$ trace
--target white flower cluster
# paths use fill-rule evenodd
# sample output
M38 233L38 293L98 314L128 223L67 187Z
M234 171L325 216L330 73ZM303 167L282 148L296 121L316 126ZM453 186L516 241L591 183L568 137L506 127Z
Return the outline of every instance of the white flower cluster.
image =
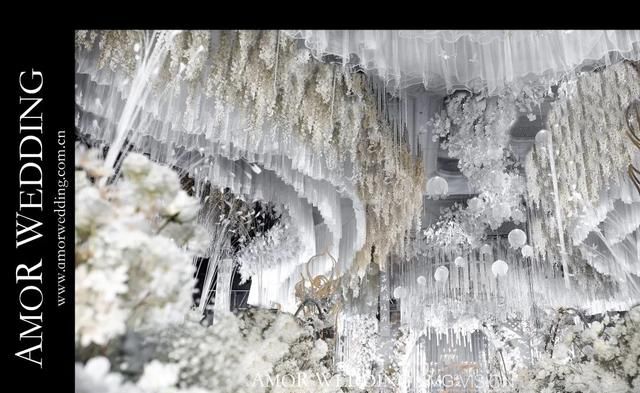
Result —
M381 366L382 360L380 350L380 341L378 333L378 322L375 316L363 315L352 315L345 319L343 331L344 342L340 344L346 348L344 358L337 363L337 369L346 376L351 379L355 386L363 388L376 374L376 369Z
M483 94L472 95L465 93L456 93L445 102L445 110L440 114L436 114L428 124L432 129L434 139L442 138L441 147L447 149L450 157L459 159L458 166L467 179L472 190L479 194L475 197L470 199L467 207L458 206L445 211L439 223L430 233L426 233L429 243L439 246L478 245L487 228L496 229L509 220L519 223L525 221L525 212L523 202L525 183L518 171L512 168L515 163L509 149L509 128L516 118L516 99L508 90L497 96L487 96Z
M298 373L306 373L308 383L313 383L313 374L332 375L332 371L321 360L328 355L328 344L322 340L315 339L316 333L311 325L301 326L292 315L264 309L250 309L236 316L230 313L216 316L216 324L206 327L199 324L199 315L193 313L185 322L157 332L157 339L160 343L160 353L166 353L167 358L177 366L177 386L196 386L221 393L244 391L258 392L267 391L286 391L276 382L284 376L298 376Z
M169 168L153 163L143 156L135 153L129 153L122 164L120 179L103 186L100 177L90 181L88 174L96 173L89 168L100 168L101 162L94 151L79 151L78 156L83 169L76 171L76 261L75 310L76 320L75 329L76 343L83 347L93 344L104 346L113 338L124 333L127 328L138 329L165 324L182 318L191 305L194 269L192 261L194 253L206 247L206 231L193 221L200 204L181 190L177 174ZM179 233L182 237L174 237L171 233ZM170 228L172 232L163 232Z
M606 316L600 321L591 322L585 329L577 327L566 329L551 353L546 353L532 368L521 370L516 381L516 391L524 393L543 392L571 392L590 393L603 392L628 393L640 390L640 308L634 307L625 315Z
M111 367L110 361L104 357L94 357L85 364L76 363L75 370L75 393L207 393L208 391L197 387L183 388L175 387L178 376L176 364L161 363L156 360L152 361L145 366L143 374L136 383L126 380L125 376L119 373L110 371Z
M629 128L626 111L634 101L640 98L640 72L631 63L622 62L605 67L599 72L585 72L560 84L558 88L558 99L554 101L548 115L546 125L551 139L555 179L552 175L548 145L536 145L528 155L526 161L527 197L536 221L532 235L537 253L544 255L550 260L561 258L560 241L556 218L557 207L564 227L560 228L568 247L565 253L571 260L570 267L584 265L584 259L603 273L611 274L611 270L598 268L598 255L593 256L588 247L583 247L590 232L596 231L620 199L627 205L634 200L624 189L635 148L628 137ZM636 228L627 229L615 222L625 236ZM554 180L557 187L557 196L554 192ZM556 197L559 203L556 208Z
M289 353L273 366L273 375L290 375L299 376L298 379L304 382L307 390L330 393L341 392L340 376L332 368L331 362L333 355L331 345L321 338L316 339L317 331L312 322L308 323L304 328L303 332L290 348ZM271 391L274 393L299 392L301 387L296 385L290 386L279 384Z
M410 329L406 325L400 327L396 332L393 338L393 350L386 367L384 371L387 377L393 384L401 389L408 390L407 384L410 367L409 362L413 353L412 349L416 346L417 340L419 336L414 329Z
M261 269L277 265L291 260L297 256L302 245L294 226L290 222L290 218L287 214L283 213L277 223L267 231L258 235L239 251L236 258L240 266L239 271L243 281L259 273Z

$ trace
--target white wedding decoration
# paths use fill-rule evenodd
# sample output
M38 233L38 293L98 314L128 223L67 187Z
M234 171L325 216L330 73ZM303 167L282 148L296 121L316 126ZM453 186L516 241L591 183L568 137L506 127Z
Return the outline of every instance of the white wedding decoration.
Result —
M93 357L84 364L76 363L76 383L79 393L110 392L153 393L158 392L183 393L252 391L250 392L288 392L303 385L314 391L341 392L348 379L340 378L330 363L330 343L316 337L318 333L313 324L302 324L291 315L271 310L249 310L237 316L227 313L219 317L213 326L202 325L200 315L196 310L189 313L183 322L167 326L163 329L152 329L147 331L142 343L151 347L155 358L144 365L141 375L134 382L126 362L114 364L104 357ZM293 384L288 378L295 378Z
M430 91L443 91L450 92L460 88L480 90L485 88L492 92L499 91L506 86L511 86L523 80L537 81L542 76L557 79L573 72L575 68L589 61L602 59L605 64L615 63L619 57L640 59L640 32L635 30L492 30L294 30L285 32L304 41L305 46L311 49L315 57L338 56L343 64L363 69L383 80L390 91L400 91L404 88L420 84Z
M403 297L406 294L406 290L399 286L400 287L396 287L393 292L393 297L397 299L399 299Z
M528 258L530 258L534 256L534 252L533 247L532 247L529 245L524 245L521 250L522 256Z
M245 245L236 256L239 266L239 271L243 281L244 281L257 274L262 269L276 266L282 262L294 258L299 252L300 246L300 240L295 230L296 227L291 223L291 219L285 212L280 217L278 222L266 232L260 234L251 240L249 244Z
M550 342L542 356L532 367L522 369L518 372L515 385L515 391L521 393L553 392L558 391L592 393L605 391L624 393L636 391L640 388L640 369L638 361L640 354L640 311L636 307L620 315L618 312L590 322L582 321L564 328L559 332L555 329L554 337L549 337Z
M492 272L494 276L499 277L504 276L507 274L508 270L508 265L505 261L501 260L498 260L494 261L491 267Z
M75 388L76 393L155 393L159 392L168 393L206 393L209 391L198 387L186 388L179 388L174 385L177 380L177 370L174 364L165 364L155 360L151 362L146 366L142 375L136 383L126 380L124 375L110 370L111 366L109 359L105 357L94 357L84 365L76 362L75 371Z
M484 243L480 249L480 253L485 256L488 256L492 254L493 253L493 249L491 245L487 243Z
M466 261L463 257L459 256L455 258L454 263L456 267L461 267L465 266L467 262Z
M508 237L509 242L512 248L519 248L525 245L527 239L526 235L524 231L518 228L516 228L509 232Z
M106 175L97 150L81 150L77 152L79 169L76 173L77 198L76 337L79 361L76 365L76 388L79 393L112 392L143 393L201 393L210 391L233 392L243 389L255 392L283 392L288 390L269 384L277 375L307 373L307 383L314 384L314 378L337 378L331 364L322 360L331 358L330 344L318 337L323 323L301 324L294 316L271 310L252 310L238 317L221 312L213 326L202 326L202 313L196 310L191 311L194 268L192 257L202 253L209 245L204 227L194 223L200 203L182 191L177 173L136 153L129 153L122 162L118 175L102 184L99 180ZM202 238L167 238L163 231L177 225L176 233L198 234ZM333 392L341 390L333 381L326 386L315 380L316 384ZM97 345L108 357L92 355Z
M632 62L620 62L595 72L587 72L561 83L558 89L558 98L553 103L547 119L547 129L536 134L536 145L525 161L528 207L531 211L532 245L536 254L556 263L562 261L564 273L583 277L592 275L585 268L586 261L598 272L625 281L628 273L640 273L631 261L637 258L629 250L638 250L634 240L625 238L639 226L640 222L632 212L640 201L640 197L627 176L627 169L634 155L633 145L627 135L630 131L625 115L630 105L640 97L640 73ZM590 232L602 239L604 250L592 247ZM600 263L604 251L615 263ZM622 217L626 217L626 222L622 225Z
M255 162L262 153L281 154L294 160L294 168L302 175L317 179L319 169L334 188L333 193L354 200L354 210L361 203L367 206L366 232L355 237L354 254L338 258L345 264L352 262L357 251L355 271L362 273L370 260L370 252L374 244L375 259L384 264L385 257L410 227L421 204L422 170L403 145L394 142L393 133L400 135L399 121L391 124L378 110L385 105L386 97L377 95L365 76L341 67L323 64L311 59L309 50L299 48L294 39L274 31L181 31L157 33L153 44L166 49L166 61L160 66L151 82L156 93L139 104L146 127L131 127L138 130L133 142L152 148L151 155L173 164L172 157L166 157L167 147L201 148L202 139L211 141L214 151L202 150L202 155L214 157L218 154L230 159L240 158L227 149L233 144L241 156ZM150 46L148 35L138 31L77 31L76 41L80 59L78 71L101 84L107 74L121 81L131 80L139 66L132 58L137 45ZM340 203L329 212L322 200L317 200L318 206L329 223L336 221L331 227L336 256L341 234L339 222ZM97 129L86 123L82 130L97 139L108 142L114 137L105 129ZM88 112L103 116L105 112L84 97L78 103ZM284 172L285 168L274 166L276 173L296 188L300 184ZM127 95L126 84L108 83L112 87L121 86L122 92L113 92L102 101ZM297 192L309 198L328 192L301 188ZM215 176L193 174L199 182L205 177L212 182ZM242 130L245 137L239 138L229 128ZM172 100L179 95L185 96L186 100ZM356 217L365 209L359 208Z
M444 282L448 279L449 275L449 271L446 267L442 266L440 266L435 270L434 277L435 281L440 282Z
M426 195L427 195L435 199L441 198L446 196L448 192L448 186L447 181L443 178L439 176L431 177L427 182L426 189Z
M637 63L639 38L637 31L461 32L423 31L81 31L76 32L76 124L81 140L105 150L104 161L97 150L78 151L76 233L76 383L78 392L172 393L237 392L291 393L298 392L440 391L438 376L455 374L454 389L477 377L498 379L487 390L518 392L631 392L640 389L640 345L638 300L640 195L633 177L639 161L637 116L640 82ZM247 310L229 313L234 273L251 284ZM193 297L194 274L203 281L198 300ZM369 386L383 377L393 386ZM428 91L403 89L420 82ZM547 309L559 309L549 324ZM432 206L446 206L433 216ZM449 168L456 161L461 174Z
M393 348L384 369L384 374L385 379L382 385L387 386L389 390L406 391L410 381L409 374L411 366L410 361L413 354L412 351L416 345L417 337L413 331L401 326L395 333L393 338Z
M103 346L115 337L125 333L126 329L142 329L149 326L161 326L181 319L191 303L194 269L192 258L208 246L207 232L193 221L199 205L197 200L188 196L181 190L177 174L169 168L153 163L138 153L129 153L122 163L121 176L103 186L100 181L104 173L94 171L102 166L96 150L79 150L77 154L80 170L76 171L76 318L75 331L77 343L83 347L92 344ZM175 238L162 231L171 223L183 237Z
M513 169L515 162L509 147L509 127L516 120L517 107L516 103L521 104L527 96L523 93L515 96L509 89L499 95L475 94L459 92L452 95L445 102L445 108L431 119L426 126L432 129L434 140L441 139L440 147L448 151L448 157L458 159L458 166L467 179L472 190L479 194L470 199L466 207L458 204L451 208L443 211L441 217L433 228L429 228L423 241L437 247L479 247L487 229L496 229L506 221L523 222L525 218L525 211L523 203L524 181L517 170Z
M342 318L340 322L344 325L340 330L344 335L344 339L340 340L340 345L344 350L344 354L336 358L336 368L347 377L350 383L353 387L363 389L376 380L377 373L382 371L382 365L383 359L381 358L380 347L381 344L378 332L378 322L375 316L365 315L352 315L347 318Z
M268 310L252 310L238 317L228 313L220 316L212 326L202 326L197 315L193 315L186 322L158 332L159 352L166 353L169 359L178 366L179 384L185 386L197 386L222 392L235 392L241 390L260 392L269 390L268 377L273 376L273 366L288 354L292 346L303 336L310 336L291 315Z

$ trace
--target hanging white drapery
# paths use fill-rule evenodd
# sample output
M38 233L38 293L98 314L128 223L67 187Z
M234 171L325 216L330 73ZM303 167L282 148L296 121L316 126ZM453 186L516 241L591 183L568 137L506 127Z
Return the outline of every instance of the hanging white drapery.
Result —
M546 75L555 79L582 65L597 62L608 65L622 58L640 59L640 30L378 30L295 30L286 33L303 40L315 56L320 58L326 55L339 56L343 63L353 65L375 74L387 84L389 91L422 83L428 90L478 89L486 86L491 93L523 77Z

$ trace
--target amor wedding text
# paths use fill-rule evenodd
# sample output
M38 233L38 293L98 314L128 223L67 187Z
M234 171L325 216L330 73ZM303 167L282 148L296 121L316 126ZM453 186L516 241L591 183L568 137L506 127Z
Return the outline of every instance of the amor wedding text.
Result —
M43 306L45 301L43 277L43 264L47 263L44 252L45 209L43 187L44 182L43 159L43 131L45 133L44 104L42 92L45 80L42 72L33 69L20 72L18 76L19 92L19 103L18 136L17 173L18 181L16 215L16 254L17 258L15 262L17 347L16 356L31 366L43 368L43 323L46 319Z

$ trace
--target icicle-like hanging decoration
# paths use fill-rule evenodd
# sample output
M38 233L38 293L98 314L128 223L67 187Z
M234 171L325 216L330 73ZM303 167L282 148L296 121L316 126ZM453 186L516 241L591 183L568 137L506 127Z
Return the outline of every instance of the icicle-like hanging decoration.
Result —
M386 96L378 94L364 75L345 68L321 63L312 59L308 50L297 45L295 40L274 31L175 31L170 34L133 31L77 31L77 129L94 140L108 145L125 134L127 145L149 154L152 159L180 168L195 181L194 191L205 190L204 184L230 188L233 193L255 199L273 200L285 206L299 230L303 249L295 258L263 273L263 280L277 283L261 301L282 303L294 308L293 287L305 261L325 248L338 258L340 271L363 274L374 249L374 260L382 264L393 247L405 234L422 203L423 172L406 147L394 138L401 123L388 121ZM151 42L141 39L149 35L162 40L166 51L164 62L145 75L147 92L133 103L131 86L140 84L140 68L149 66L137 53L146 53ZM126 105L135 106L135 115L124 131L115 129L116 121ZM325 261L314 268L313 274L323 274L331 270L331 262Z
M625 116L632 102L640 97L640 72L632 62L622 62L594 72L585 73L560 85L558 91L559 97L553 104L547 119L548 139L553 139L553 143L538 144L526 159L525 168L527 176L528 206L531 219L532 239L535 252L553 264L568 259L568 266L563 266L564 276L579 280L598 274L603 274L636 290L640 271L638 260L639 245L637 239L640 222L640 197L627 173L628 166L640 155L627 136L629 125Z

